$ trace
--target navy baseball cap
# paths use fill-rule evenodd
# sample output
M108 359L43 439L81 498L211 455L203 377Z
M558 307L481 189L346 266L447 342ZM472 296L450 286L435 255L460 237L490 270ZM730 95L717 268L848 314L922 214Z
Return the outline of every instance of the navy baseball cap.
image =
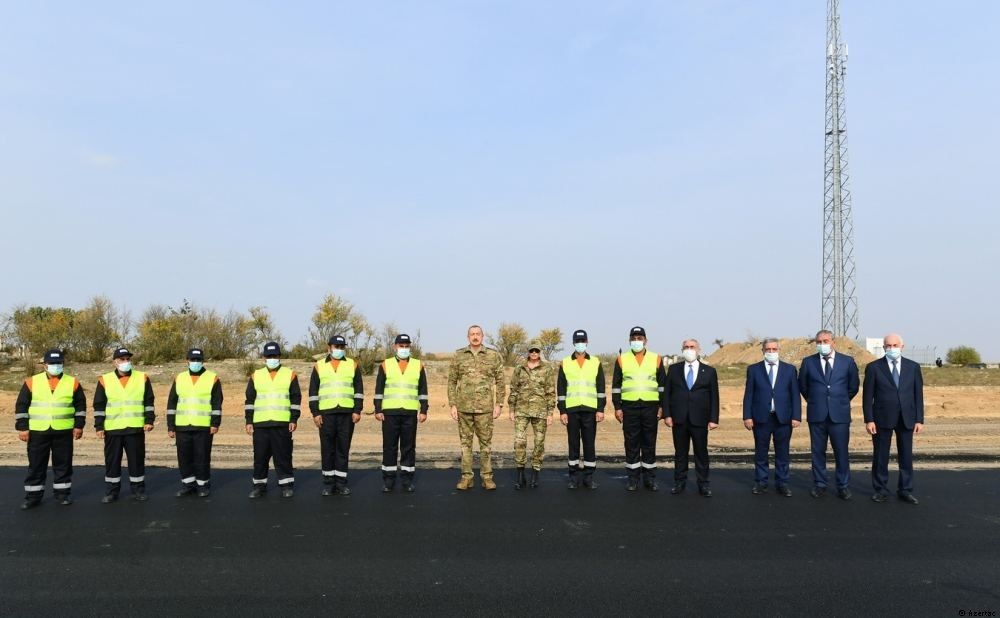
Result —
M202 349L198 348L190 348L187 353L187 360L196 361L204 361L204 357Z
M585 330L577 330L572 334L572 339L573 343L584 342L588 342L588 336Z
M43 360L44 364L62 364L64 361L64 356L61 350L55 349L51 349L44 353Z
M412 342L410 336L406 334L399 334L395 337L394 344L411 344Z
M127 348L123 347L119 347L114 351L113 355L113 359L124 358L129 358L133 355Z
M634 326L630 331L629 337L638 336L646 337L646 333L643 327L639 326Z
M278 343L272 341L265 344L262 351L261 356L265 357L274 356L281 356L281 351L280 347Z
M328 345L342 345L346 346L347 344L346 340L343 336L337 335L332 335L328 341Z

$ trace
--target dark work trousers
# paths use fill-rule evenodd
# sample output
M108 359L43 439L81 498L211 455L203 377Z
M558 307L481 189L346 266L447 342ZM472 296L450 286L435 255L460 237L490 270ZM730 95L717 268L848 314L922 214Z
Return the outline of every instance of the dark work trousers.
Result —
M754 422L753 431L755 442L755 483L767 487L769 478L769 469L768 456L770 445L773 439L775 458L775 482L778 487L786 486L789 481L790 453L790 440L792 433L792 428L790 424L780 424L774 413L771 413L767 422Z
M349 460L349 454L354 428L352 413L328 413L322 415L323 424L319 429L323 484L343 486L347 484L347 479Z
M568 419L567 429L568 445L568 463L570 476L575 477L579 475L580 465L582 463L584 478L588 478L592 476L597 464L595 443L597 430L596 411L584 408L568 408L566 412ZM581 443L583 452L582 462L580 455Z
M213 436L207 428L203 430L183 431L175 431L178 462L181 479L183 485L204 487L210 485L210 465Z
M130 487L133 493L145 492L145 434L142 430L135 433L119 434L105 433L104 453L105 457L105 481L107 494L116 494L120 491L121 483L122 460L123 452L127 459Z
M254 462L253 485L263 485L266 490L269 470L269 462L273 459L279 486L284 486L292 487L294 483L294 473L292 461L293 447L292 433L287 424L280 426L254 426L253 439Z
M675 422L672 428L672 435L675 449L674 466L674 482L686 482L689 466L689 448L693 447L697 478L699 488L708 487L709 481L708 427L695 427L688 424L679 424Z
M73 443L72 430L47 433L30 431L27 448L29 470L24 482L26 498L39 499L43 496L50 453L53 470L53 493L58 496L70 493L71 488Z
M897 444L897 453L899 472L897 488L898 493L913 493L913 461L912 456L913 430L905 427L901 421L894 427L878 427L873 439L873 453L872 476L873 487L876 493L888 493L888 468L892 439L895 432Z
M382 470L384 479L395 479L397 474L397 466L405 482L412 479L415 471L415 445L417 429L417 412L402 414L386 414L382 425L383 449Z
M641 471L649 479L655 478L656 468L657 411L659 407L655 404L639 407L623 408L623 427L626 468L629 477L637 479Z

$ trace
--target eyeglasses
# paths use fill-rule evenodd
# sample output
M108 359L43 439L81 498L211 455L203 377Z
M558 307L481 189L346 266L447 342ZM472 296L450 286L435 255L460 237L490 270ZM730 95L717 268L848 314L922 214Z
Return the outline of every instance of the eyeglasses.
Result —
M531 349L527 351L530 353L540 353L540 350L538 349Z

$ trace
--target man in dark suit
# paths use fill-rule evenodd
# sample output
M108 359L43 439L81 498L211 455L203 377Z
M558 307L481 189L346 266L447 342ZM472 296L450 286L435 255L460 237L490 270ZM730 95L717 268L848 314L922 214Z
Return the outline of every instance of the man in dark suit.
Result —
M858 368L852 357L835 352L832 331L822 330L817 333L815 340L818 353L804 358L799 371L799 383L801 395L807 402L807 420L810 430L814 486L810 493L813 498L825 496L827 485L826 455L828 441L832 446L835 459L837 496L848 501L852 495L849 488L850 472L848 451L851 419L851 401L859 391L860 384Z
M769 479L768 452L772 439L774 444L775 458L775 483L779 494L788 498L792 495L789 485L789 446L793 428L798 427L801 421L801 401L796 369L793 365L779 361L779 341L774 338L765 338L762 343L764 361L748 366L743 404L743 417L745 428L753 431L755 444L755 482L751 492L756 495L766 493Z
M661 400L661 406L666 426L671 427L675 451L674 464L674 485L670 492L675 495L684 491L689 467L688 460L689 447L693 446L699 492L704 497L712 497L709 480L708 432L719 426L719 389L717 373L715 369L699 361L700 345L696 339L688 339L682 343L682 353L684 360L669 366Z
M888 464L893 432L896 436L899 472L897 491L898 499L914 505L919 503L912 493L913 486L912 447L914 434L919 434L923 430L924 412L922 373L919 364L900 355L904 346L901 336L889 333L883 340L885 357L866 365L862 403L866 429L873 439L872 481L875 492L871 500L880 503L887 501Z

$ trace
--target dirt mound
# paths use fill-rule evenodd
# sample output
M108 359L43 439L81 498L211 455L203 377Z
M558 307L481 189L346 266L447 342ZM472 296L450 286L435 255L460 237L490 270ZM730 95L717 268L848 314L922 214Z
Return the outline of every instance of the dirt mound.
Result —
M711 365L723 366L756 363L762 359L761 346L761 341L730 343L724 345L706 358L706 362ZM799 338L783 338L779 340L781 360L798 365L804 357L817 353L813 339ZM876 358L856 342L844 336L835 340L835 350L853 357L861 369L867 363L872 361Z

